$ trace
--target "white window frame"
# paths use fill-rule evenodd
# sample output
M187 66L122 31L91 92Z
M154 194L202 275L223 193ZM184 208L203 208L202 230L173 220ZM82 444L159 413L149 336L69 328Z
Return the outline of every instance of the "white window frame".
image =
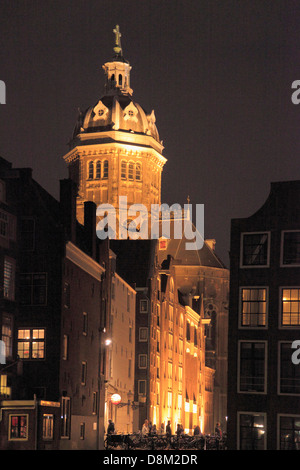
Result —
M294 264L283 264L284 239L284 235L285 233L298 232L300 233L300 230L294 229L296 230L282 230L281 233L281 239L280 258L280 267L287 268L295 268L300 267L300 263Z
M239 327L237 328L244 330L244 329L259 330L263 330L268 329L269 305L269 287L267 286L250 286L246 285L248 286L240 286L239 291ZM252 326L242 325L242 290L244 289L265 289L266 291L266 324L263 326Z
M240 450L240 416L243 415L254 415L263 416L264 418L264 427L265 431L264 446L264 450L268 449L267 448L267 413L263 412L245 411L238 411L237 414L237 450Z
M268 341L264 340L248 339L244 339L246 340L239 340L238 343L238 354L237 361L238 359L237 368L237 393L241 394L252 395L266 395L267 393L267 375L268 353ZM240 345L243 343L264 343L265 347L265 353L264 374L264 391L261 391L263 392L252 390L254 391L246 391L240 390L240 379L241 353L241 349Z
M280 418L295 418L299 420L300 422L300 414L294 414L278 413L277 416L277 450L280 450Z
M139 354L138 357L138 368L141 369L147 369L148 363L148 358L147 354ZM141 359L144 358L145 358L146 365L145 366L141 366Z
M242 232L241 231L240 238L240 268L245 269L254 269L269 268L270 266L270 252L271 236L271 232L266 230L261 230L263 231ZM243 262L243 258L244 236L247 235L258 235L261 234L266 234L268 237L268 241L267 260L267 264L263 265L244 265Z
M139 327L139 342L147 342L148 340L148 327ZM142 337L141 332L144 331L146 332L146 339Z
M281 370L281 344L285 343L288 344L292 344L294 340L280 340L282 341L278 341L278 348L277 355L278 359L277 368L277 394L280 396L287 396L300 397L300 393L285 393L280 391ZM292 355L294 351L291 347L291 364L292 362ZM300 365L295 365L295 367L300 367Z
M283 313L282 304L282 295L283 289L296 289L300 290L300 285L296 286L280 286L279 289L279 306L278 313L279 311L278 320L278 329L283 330L287 330L291 329L294 330L298 330L300 329L300 325L282 325L282 317Z

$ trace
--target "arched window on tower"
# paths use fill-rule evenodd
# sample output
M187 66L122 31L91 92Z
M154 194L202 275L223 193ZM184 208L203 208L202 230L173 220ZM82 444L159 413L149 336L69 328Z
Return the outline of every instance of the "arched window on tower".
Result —
M111 85L114 86L115 82L115 76L113 73L111 76Z
M93 161L90 161L88 165L88 179L93 179L94 177L94 165Z
M122 78L123 78L121 73L120 75L119 73L119 86L122 86Z
M96 164L96 179L100 179L101 177L101 161L97 161Z
M141 167L140 163L137 163L136 166L136 180L139 181L141 180Z
M134 177L134 166L133 162L129 162L128 169L128 179L132 181L133 181Z
M106 179L108 178L108 160L104 160L103 165L103 178Z
M122 160L121 163L121 179L127 179L127 162L124 160Z

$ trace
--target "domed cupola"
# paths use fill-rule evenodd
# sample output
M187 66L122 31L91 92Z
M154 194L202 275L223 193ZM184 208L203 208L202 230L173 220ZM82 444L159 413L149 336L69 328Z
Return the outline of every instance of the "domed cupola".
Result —
M130 86L130 75L131 67L128 61L124 58L121 43L121 36L118 25L114 30L115 39L114 52L112 59L104 64L103 68L105 75L104 91L102 97L84 112L80 110L68 151L63 157L68 167L70 179L76 182L78 190L76 202L76 212L78 221L83 224L84 216L84 201L93 201L96 205L108 203L118 210L120 197L126 197L128 209L132 204L143 204L150 214L152 204L161 204L161 179L163 168L167 160L163 155L163 144L160 140L156 125L155 112L147 113L144 108L132 99L133 92Z
M80 111L74 131L72 144L79 145L76 138L83 134L96 133L110 131L124 131L127 133L147 135L154 138L157 143L162 144L159 138L159 134L156 125L156 119L154 111L147 113L139 104L132 100L133 89L130 86L130 73L131 67L128 61L124 58L121 43L121 35L118 24L114 30L115 38L114 55L112 60L103 65L103 69L105 73L105 77L104 94L101 98L94 106L89 108L84 112Z

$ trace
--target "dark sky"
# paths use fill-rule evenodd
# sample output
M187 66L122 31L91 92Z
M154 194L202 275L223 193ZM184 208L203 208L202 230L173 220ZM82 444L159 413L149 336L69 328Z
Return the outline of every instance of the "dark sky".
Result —
M112 31L116 23L120 25L124 55L132 65L131 84L134 91L133 98L148 111L155 110L158 130L165 146L164 155L168 160L163 173L162 202L185 204L189 194L192 204L205 204L205 238L216 238L218 255L228 264L228 256L231 218L250 216L265 202L272 181L300 179L299 157L300 147L300 108L291 103L291 83L300 78L300 2L291 0L218 0L122 0L118 1L106 0L0 0L0 80L6 81L7 105L0 105L0 155L18 167L32 167L34 178L52 194L58 198L59 180L68 176L62 156L68 151L67 144L72 134L79 107L84 109L95 104L102 95L104 79L102 64L112 58L114 37Z

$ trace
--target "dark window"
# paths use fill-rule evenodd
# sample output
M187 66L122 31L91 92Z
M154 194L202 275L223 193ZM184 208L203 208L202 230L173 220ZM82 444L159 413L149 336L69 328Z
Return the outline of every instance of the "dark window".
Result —
M293 364L291 357L293 351L291 348L291 343L281 343L280 348L280 393L293 394L300 394L300 366Z
M31 218L23 218L20 222L20 242L21 250L26 251L33 251L35 247L35 220Z
M280 418L280 450L300 450L300 416L295 417L293 416L290 417L282 416Z
M190 332L190 324L191 323L187 322L186 327L186 337L187 341L190 341L191 337Z
M265 344L261 342L240 342L240 391L253 392L264 392L265 386Z
M283 265L296 265L300 264L300 231L296 232L286 232L284 233L283 244L283 257L282 261Z
M265 450L265 424L263 415L249 414L240 414L240 450Z
M266 266L268 263L268 233L260 233L258 234L244 234L243 239L243 251L242 258L243 266Z
M23 305L46 305L47 301L47 273L24 273L20 275L20 303Z
M70 284L66 282L65 281L64 288L64 307L66 308L70 308Z

